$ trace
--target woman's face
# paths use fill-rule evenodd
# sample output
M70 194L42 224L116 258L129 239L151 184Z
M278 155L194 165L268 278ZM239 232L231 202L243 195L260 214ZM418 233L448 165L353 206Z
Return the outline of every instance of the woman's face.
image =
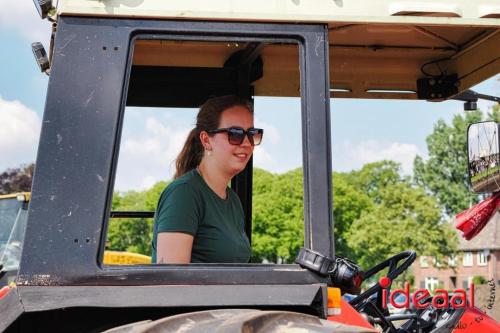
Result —
M252 154L254 146L249 141L246 135L241 145L234 145L229 143L228 139L228 135L225 131L214 135L209 138L212 149L211 157L214 161L221 169L232 177L244 169ZM246 108L242 106L233 106L222 112L219 125L219 128L239 127L247 130L254 126L252 113Z

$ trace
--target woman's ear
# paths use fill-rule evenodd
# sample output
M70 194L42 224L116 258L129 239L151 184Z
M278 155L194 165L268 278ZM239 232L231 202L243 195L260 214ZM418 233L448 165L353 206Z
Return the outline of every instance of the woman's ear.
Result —
M208 151L212 150L210 141L210 137L206 131L201 131L199 135L201 143L204 148L204 150L208 150Z

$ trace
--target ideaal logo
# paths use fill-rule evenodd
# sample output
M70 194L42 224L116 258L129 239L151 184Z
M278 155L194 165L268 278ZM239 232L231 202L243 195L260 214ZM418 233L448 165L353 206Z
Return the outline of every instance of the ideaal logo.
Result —
M390 295L387 295L387 289L392 283L391 279L387 277L381 277L378 284L383 288L382 293L382 306L386 309L388 300L394 308L410 308L410 299L416 309L425 309L431 305L437 309L450 308L448 307L459 308L465 308L467 305L467 299L469 302L469 306L474 307L474 284L471 282L469 286L469 298L465 289L456 289L452 291L452 296L450 299L448 291L441 289L436 289L432 298L430 292L426 289L418 289L413 292L410 298L410 283L405 282L404 289L397 289L391 292ZM401 303L396 302L395 297L401 294L405 296L405 301Z
M469 286L469 297L466 290L460 289L453 290L451 299L448 292L443 289L435 289L435 293L432 297L429 291L425 289L417 289L412 294L412 302L416 309L424 309L432 305L435 309L440 309L452 307L456 309L470 307L468 315L464 314L458 323L446 328L455 329L465 329L469 328L475 324L480 324L485 320L489 322L493 321L496 328L499 324L486 315L486 309L490 310L493 309L496 297L496 284L494 279L489 279L488 284L490 289L487 303L483 308L479 309L475 308L474 301L474 294L475 290L473 282ZM410 286L406 281L404 289L396 289L387 296L387 289L392 283L391 279L383 276L379 281L380 286L383 288L382 293L383 293L382 302L383 307L387 309L387 300L396 308L410 308ZM395 298L400 294L405 295L405 303L396 303ZM491 323L486 325L490 327ZM481 325L478 329L482 328Z

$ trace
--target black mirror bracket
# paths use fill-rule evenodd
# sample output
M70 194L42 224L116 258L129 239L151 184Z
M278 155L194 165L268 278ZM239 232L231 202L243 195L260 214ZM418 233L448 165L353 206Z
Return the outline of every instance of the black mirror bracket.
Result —
M310 270L320 275L329 277L332 286L339 287L343 293L359 294L362 281L363 281L364 273L358 265L349 259L337 256L332 258L312 250L301 247L295 262L302 267Z

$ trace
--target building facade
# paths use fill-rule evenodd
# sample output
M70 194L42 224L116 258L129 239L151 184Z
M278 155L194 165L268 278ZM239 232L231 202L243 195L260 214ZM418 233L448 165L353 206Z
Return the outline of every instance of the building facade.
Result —
M457 256L450 258L446 258L444 262L439 262L435 258L427 256L419 256L416 261L412 266L412 268L415 279L414 288L425 288L431 290L438 288L443 288L447 290L451 290L460 288L467 289L474 277L481 277L485 280L493 279L499 284L500 270L500 214L497 212L479 234L468 242L459 235L459 244Z

